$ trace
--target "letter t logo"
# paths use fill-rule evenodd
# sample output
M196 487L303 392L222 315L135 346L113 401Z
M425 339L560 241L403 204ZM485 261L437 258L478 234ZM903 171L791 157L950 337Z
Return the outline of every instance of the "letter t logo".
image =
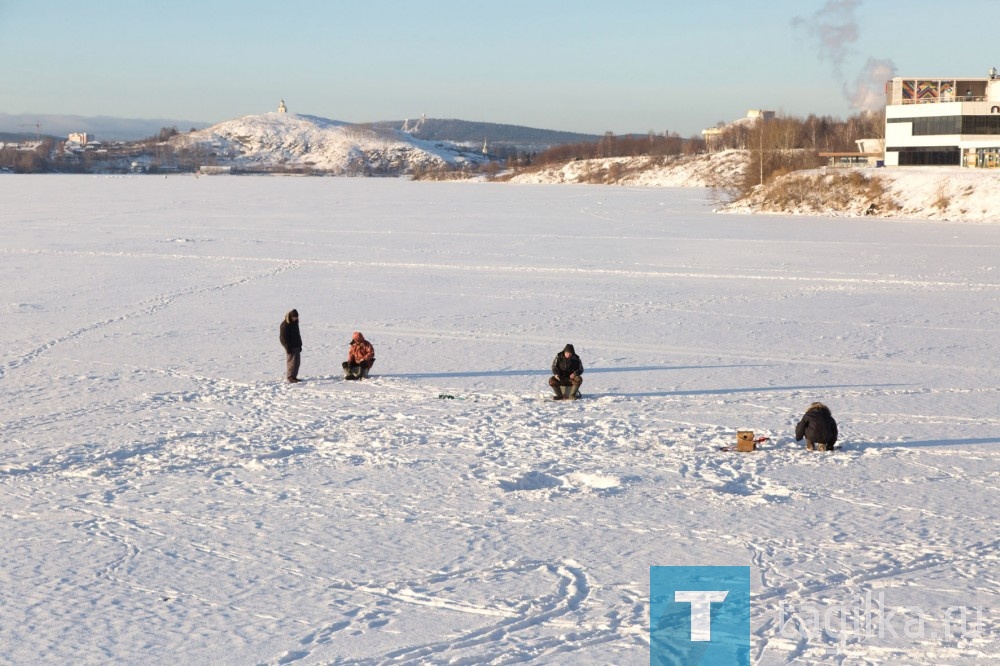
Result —
M680 603L691 603L690 618L690 641L695 642L711 642L711 603L722 603L728 595L728 591L690 591L676 590L673 601Z

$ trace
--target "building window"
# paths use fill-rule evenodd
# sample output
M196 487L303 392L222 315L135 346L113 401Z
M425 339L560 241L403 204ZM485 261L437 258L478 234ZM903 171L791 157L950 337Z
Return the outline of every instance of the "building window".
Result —
M887 119L887 121L892 123L903 122L912 124L911 136L956 135L962 133L962 116L934 116L932 117L898 118Z
M965 116L943 116L887 119L887 123L912 123L911 136L969 135L1000 135L1000 114Z
M987 135L1000 134L1000 116L996 115L987 115L985 116L964 116L963 121L962 134L983 135Z
M903 166L918 165L922 166L933 165L961 165L961 150L955 146L940 146L936 147L887 147L885 152L898 152L898 165Z
M1000 147L994 147L990 148L977 148L975 166L982 168L996 168L1000 167Z

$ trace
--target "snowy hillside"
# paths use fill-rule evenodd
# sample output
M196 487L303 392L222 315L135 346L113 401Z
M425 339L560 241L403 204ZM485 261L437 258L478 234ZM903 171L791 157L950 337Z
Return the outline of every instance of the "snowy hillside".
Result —
M376 130L312 116L274 112L261 115L252 115L224 122L202 130L174 137L171 141L176 147L197 150L216 158L218 164L250 169L309 169L341 175L394 175L410 173L413 169L468 162L481 162L484 157L474 152L464 152L458 147L442 142L421 141L399 131L383 129Z
M444 165L481 164L485 159L478 151L444 142L423 141L398 130L369 128L311 116L277 112L243 117L170 139L177 149L198 150L210 162L256 171L311 171L341 175L403 175ZM836 216L871 216L892 218L990 222L1000 221L1000 172L939 166L879 169L823 169L790 173L739 202L719 207L722 212L749 213L760 212ZM522 170L507 180L515 184L600 184L633 187L687 187L710 188L715 196L723 199L735 192L747 159L745 151L730 151L692 156L601 158ZM878 197L867 186L853 190L829 184L852 171L877 182ZM789 200L784 194L797 188L802 194Z
M876 169L823 169L794 172L759 190L747 199L723 208L728 212L745 213L759 213L763 212L831 216L868 216L897 219L916 219L1000 223L1000 171L957 167L923 166ZM853 186L848 183L858 176L868 182ZM842 185L829 187L832 179L838 179ZM800 190L796 196L786 196L792 190Z
M954 167L832 168L793 172L754 193L747 199L720 207L720 211L736 213L780 213L811 216L852 217L870 216L886 218L986 222L1000 222L1000 171ZM511 178L509 182L531 184L606 184L634 187L708 187L723 195L732 190L746 164L747 154L742 151L724 151L718 153L672 158L642 157L582 160L524 171ZM863 180L876 180L881 197L873 197L869 186L855 187L835 182L851 180L851 174L859 174ZM796 188L802 191L797 198L788 199L787 190Z
M429 665L647 666L650 662L650 566L741 565L750 568L752 665L965 666L1000 663L1000 502L1000 370L1000 226L868 219L717 215L702 189L415 182L392 178L0 177L0 315L0 664ZM840 451L810 454L792 435L803 410L817 398L829 405L840 426ZM554 403L546 383L552 358L570 341L584 360L583 400ZM293 306L300 311L303 343L302 384L286 384L277 325ZM339 371L354 329L373 341L377 358L370 382L344 382ZM771 438L754 453L723 452L741 427Z
M638 157L621 157L571 161L565 164L528 169L510 178L509 182L525 184L612 184L626 186L678 187L718 187L735 181L739 172L745 168L746 154L741 151L726 151L708 155L661 157L642 156Z

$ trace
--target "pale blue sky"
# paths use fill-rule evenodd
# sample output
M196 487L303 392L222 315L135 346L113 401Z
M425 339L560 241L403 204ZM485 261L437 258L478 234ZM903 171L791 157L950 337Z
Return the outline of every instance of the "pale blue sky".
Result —
M1000 61L995 30L999 0L708 0L524 1L483 2L475 0L161 0L0 0L0 113L65 114L177 119L211 123L272 110L283 97L290 111L352 122L428 117L494 122L590 133L672 131L688 136L720 121L741 117L753 107L802 116L812 113L845 117L854 113L846 93L871 58L892 63L898 76L983 76ZM822 34L842 36L821 48ZM982 35L971 32L977 25L988 26Z

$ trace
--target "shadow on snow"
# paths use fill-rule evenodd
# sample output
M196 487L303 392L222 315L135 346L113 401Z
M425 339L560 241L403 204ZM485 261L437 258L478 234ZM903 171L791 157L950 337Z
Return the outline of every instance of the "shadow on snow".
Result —
M850 448L856 450L902 448L920 448L946 446L974 446L994 444L1000 444L1000 437L986 437L982 438L977 438L928 440L924 440L893 442L865 442L851 443Z
M415 379L450 378L498 377L521 376L548 376L552 374L546 369L532 369L530 370L492 370L453 372L384 374L379 376L388 378ZM585 367L584 375L593 374L635 372L645 372L713 368L735 368L768 367L760 365L752 365L730 364L731 365L697 366L651 366L629 367Z

